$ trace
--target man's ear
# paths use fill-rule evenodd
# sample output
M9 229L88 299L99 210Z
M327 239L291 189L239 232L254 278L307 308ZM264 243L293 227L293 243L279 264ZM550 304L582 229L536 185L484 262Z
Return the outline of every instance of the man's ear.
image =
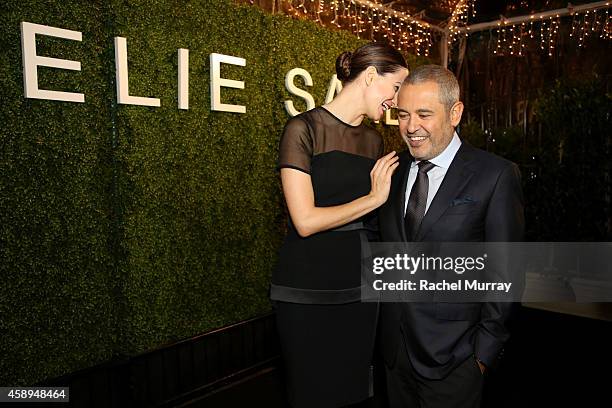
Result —
M365 73L365 82L367 86L371 85L377 76L379 74L374 66L370 66L366 68Z
M461 101L457 101L452 107L450 111L450 118L451 124L454 128L458 125L461 120L462 114L464 107L463 103Z

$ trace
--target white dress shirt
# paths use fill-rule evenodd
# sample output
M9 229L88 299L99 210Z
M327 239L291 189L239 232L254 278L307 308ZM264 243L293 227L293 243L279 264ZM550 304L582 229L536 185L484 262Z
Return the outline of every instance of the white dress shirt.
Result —
M449 167L461 145L461 141L456 132L455 132L448 146L437 156L428 161L436 166L427 173L428 177L428 194L426 204L426 213L444 178ZM411 190L417 176L418 170L418 161L412 161L410 168L406 188L404 211L405 214Z

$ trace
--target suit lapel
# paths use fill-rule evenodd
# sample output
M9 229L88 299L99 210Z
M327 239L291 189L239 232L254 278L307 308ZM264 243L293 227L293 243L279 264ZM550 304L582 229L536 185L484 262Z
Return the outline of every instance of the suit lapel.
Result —
M407 240L404 224L404 215L406 195L406 187L411 165L414 159L407 150L400 154L401 165L398 167L399 177L398 176L399 183L397 186L397 198L395 201L394 216L396 219L396 224L399 228L401 237L404 242Z
M415 241L421 241L437 221L449 207L450 204L467 184L473 175L473 172L466 166L471 159L470 151L471 147L463 140L461 146L451 164L429 208L424 217L416 237Z

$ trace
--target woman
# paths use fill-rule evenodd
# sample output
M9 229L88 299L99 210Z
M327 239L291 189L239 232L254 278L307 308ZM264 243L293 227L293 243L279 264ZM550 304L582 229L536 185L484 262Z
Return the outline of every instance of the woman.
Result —
M279 165L283 190L290 217L288 232L280 252L278 265L273 275L270 295L276 305L277 323L286 370L288 397L292 406L314 408L337 407L362 401L372 395L371 361L377 314L377 303L360 303L360 270L361 244L367 241L366 230L374 225L371 212L387 201L392 173L398 165L395 151L383 157L383 141L378 132L362 123L364 117L379 121L388 109L395 105L398 89L408 73L407 64L399 52L388 45L373 43L360 47L354 53L346 52L337 57L336 66L337 76L343 83L343 89L331 103L296 116L287 122L280 143Z

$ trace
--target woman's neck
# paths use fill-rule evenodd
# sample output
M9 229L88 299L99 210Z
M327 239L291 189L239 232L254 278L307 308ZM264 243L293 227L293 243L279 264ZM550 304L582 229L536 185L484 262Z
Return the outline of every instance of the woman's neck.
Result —
M361 124L366 115L362 105L363 96L356 87L353 87L349 85L349 86L343 88L341 92L330 102L322 106L344 122L354 126L357 126Z

